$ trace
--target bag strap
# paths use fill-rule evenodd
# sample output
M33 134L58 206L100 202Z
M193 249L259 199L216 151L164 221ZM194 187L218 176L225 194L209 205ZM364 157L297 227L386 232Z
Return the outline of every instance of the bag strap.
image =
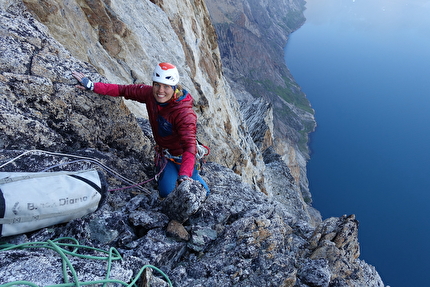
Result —
M90 180L83 177L79 176L75 174L71 174L68 176L70 176L77 179L82 181L86 183L96 190L101 194L103 193L103 191L101 187L100 187L95 183Z

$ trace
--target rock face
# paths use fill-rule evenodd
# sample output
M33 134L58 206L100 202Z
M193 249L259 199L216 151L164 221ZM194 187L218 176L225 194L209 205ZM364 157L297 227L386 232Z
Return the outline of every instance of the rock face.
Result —
M51 34L76 58L91 65L100 75L89 74L96 80L121 84L141 82L151 83L152 71L156 64L163 61L174 63L180 71L181 83L194 97L199 118L199 139L207 145L211 145L211 157L232 168L249 182L257 181L261 183L259 188L264 189L260 172L263 168L261 154L248 134L241 115L238 104L222 75L220 59L216 35L207 12L204 2L184 1L154 1L163 9L149 1L136 1L132 3L116 1L23 1L33 15L47 26ZM145 117L144 106L127 101L126 104L136 117ZM88 73L88 68L82 71Z
M245 91L251 94L253 98L262 99L270 103L273 114L271 135L272 139L271 144L287 164L302 192L308 192L308 184L306 178L306 161L308 157L308 134L314 130L315 126L313 111L305 95L293 78L285 64L284 51L289 34L300 27L305 21L303 13L305 2L301 0L291 1L277 0L269 1L259 1L237 0L227 1L207 0L206 2L218 35L219 48L225 74L230 80L233 91L237 97ZM242 112L246 114L249 108Z
M68 275L70 282L90 282L110 279L129 283L135 280L153 286L167 286L167 277L156 275L157 269L141 269L149 264L162 270L175 286L384 286L375 269L359 259L358 223L353 216L322 220L318 212L310 206L310 195L306 190L306 182L295 169L306 166L298 160L285 160L305 157L297 148L286 147L287 153L279 153L275 143L272 105L260 99L252 99L248 93L234 94L230 79L224 78L216 34L204 2L198 1L73 1L1 0L0 5L0 171L84 170L95 167L104 176L108 189L96 211L80 219L1 239L10 244L0 254L0 283L27 281L42 286L64 283ZM94 80L120 83L149 82L153 66L162 60L178 64L184 86L194 95L199 119L199 139L211 147L211 154L202 174L212 191L209 197L197 182L183 183L171 197L161 201L153 187L153 139L142 107L136 104L77 90L71 70L83 71ZM81 250L68 255L68 273L62 274L57 240L65 237L77 240ZM106 272L106 262L77 256L82 253L107 258L104 252L112 248L114 260L110 272ZM46 242L43 248L15 249L13 244L21 246L30 242ZM96 251L87 250L82 246L95 247Z

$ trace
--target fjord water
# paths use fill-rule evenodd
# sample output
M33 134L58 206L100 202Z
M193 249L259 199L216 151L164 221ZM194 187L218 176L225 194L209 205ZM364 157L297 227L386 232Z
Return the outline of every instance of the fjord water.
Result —
M430 286L430 104L430 1L415 0L307 0L306 23L290 37L285 52L286 63L294 77L306 94L316 112L317 129L310 137L311 158L308 164L308 174L314 207L322 213L323 218L354 214L359 221L359 239L362 259L376 268L387 286Z

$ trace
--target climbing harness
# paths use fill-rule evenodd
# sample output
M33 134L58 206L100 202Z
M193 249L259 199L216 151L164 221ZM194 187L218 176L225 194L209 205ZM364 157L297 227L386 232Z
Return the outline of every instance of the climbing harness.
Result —
M20 249L29 248L33 250L36 248L47 248L56 251L60 256L62 260L63 277L64 283L60 284L44 286L47 287L66 287L102 284L105 286L113 284L118 284L129 287L137 287L136 283L138 281L145 269L150 268L160 273L166 280L170 287L173 286L168 276L159 269L151 265L147 265L143 266L132 281L128 283L116 279L110 278L111 274L112 264L113 260L123 260L117 249L112 247L107 251L92 247L80 245L76 239L68 237L63 237L53 240L49 240L46 242L30 242L17 245L4 243L0 245L0 251L5 251L15 249ZM107 260L106 273L105 279L94 281L80 282L77 272L73 266L68 256L79 257L79 258L95 260ZM34 283L26 281L14 281L16 282L3 283L0 286L5 287L21 285L40 287ZM86 250L85 254L78 253L78 249L85 249ZM71 283L68 273L69 271L73 279ZM63 241L70 241L73 243L66 243ZM103 256L96 254L101 252ZM88 255L88 253L92 253L95 255Z
M155 148L155 166L158 167L158 166L162 167L166 165L167 161L171 161L177 165L181 165L182 159L182 155L175 156L171 154L170 153L168 149L164 149L157 145ZM210 148L197 141L196 164L196 168L197 170L201 170L204 163L204 157L210 154Z

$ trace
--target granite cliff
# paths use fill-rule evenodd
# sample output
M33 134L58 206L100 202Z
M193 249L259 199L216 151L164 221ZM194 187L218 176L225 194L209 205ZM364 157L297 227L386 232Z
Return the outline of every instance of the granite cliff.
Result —
M244 67L256 67L249 63L240 67L243 55L237 46L240 24L248 29L241 34L250 46L266 24L268 38L276 38L285 31L283 38L274 40L281 53L288 33L302 24L302 1L277 1L279 10L273 19L289 20L282 25L272 25L266 16L264 1L248 1L249 5L240 6L230 1L212 2L195 1L23 0L0 0L0 123L0 163L3 171L40 171L48 168L70 170L98 168L108 189L97 211L68 223L4 238L10 245L32 242L51 242L57 238L74 237L80 244L107 250L115 247L123 257L112 265L111 278L128 282L139 276L140 283L166 287L165 279L149 272L137 273L146 264L155 265L167 274L174 286L384 286L374 267L359 259L358 222L353 215L323 220L312 206L305 175L307 151L302 145L314 123L310 106L279 59L268 57L265 62L274 64L269 82L293 93L297 100L285 98L274 92L258 97L266 75L252 68L252 73L244 74ZM135 103L76 90L71 70L82 71L96 81L123 83L149 82L152 69L160 60L177 64L182 77L181 82L195 98L195 107L199 117L199 139L212 149L202 174L213 192L206 198L197 182L180 185L170 198L160 202L151 184L123 189L126 184L94 162L99 162L136 183L153 179L153 141L143 108ZM11 249L0 253L0 283L29 281L41 286L63 283L60 260L52 251ZM72 258L73 264L79 272L72 280L93 281L103 278L104 263L90 262L84 258ZM264 53L257 49L243 52L256 59ZM237 19L224 31L222 14L228 19ZM255 27L253 20L263 21L262 26ZM224 38L223 33L236 35Z
M211 18L217 33L224 73L229 81L236 97L243 105L249 106L250 97L246 94L252 95L251 99L262 99L266 102L270 103L273 110L272 125L272 141L260 143L259 148L263 150L271 145L288 165L303 194L308 194L308 186L306 178L306 161L309 157L308 152L308 135L316 128L312 109L305 95L295 81L285 64L283 51L291 32L299 28L305 21L303 13L305 1L286 1L282 0L266 1L246 1L242 0L222 1L210 0L206 1ZM248 125L253 127L253 123L248 120Z

